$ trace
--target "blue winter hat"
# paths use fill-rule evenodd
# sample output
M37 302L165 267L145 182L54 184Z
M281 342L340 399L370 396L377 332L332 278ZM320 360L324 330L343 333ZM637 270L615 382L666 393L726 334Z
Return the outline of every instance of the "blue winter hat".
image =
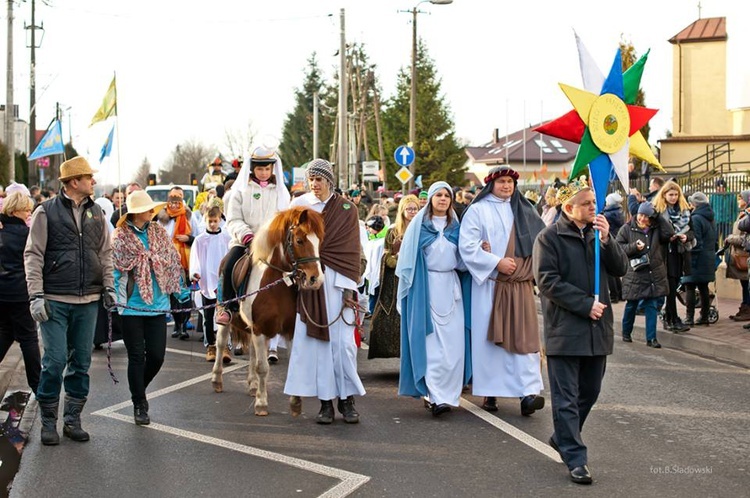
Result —
M655 212L655 210L651 202L646 201L640 204L638 209L637 214L646 215L644 216L650 217L654 216Z

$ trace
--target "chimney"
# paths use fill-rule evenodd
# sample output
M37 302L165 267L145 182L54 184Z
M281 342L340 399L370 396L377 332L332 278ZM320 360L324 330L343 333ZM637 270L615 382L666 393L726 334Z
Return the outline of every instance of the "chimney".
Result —
M497 128L496 127L493 131L492 139L492 143L495 144L499 143L499 129Z

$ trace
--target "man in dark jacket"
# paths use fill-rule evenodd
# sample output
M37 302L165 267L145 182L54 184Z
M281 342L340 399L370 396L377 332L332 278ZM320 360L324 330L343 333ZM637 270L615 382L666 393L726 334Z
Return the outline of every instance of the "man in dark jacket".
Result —
M636 216L639 205L643 202L651 202L653 203L658 192L665 183L664 179L659 177L653 177L649 184L649 191L644 197L637 189L633 188L630 189L630 193L627 198L628 210L631 216Z
M549 443L560 455L570 472L571 481L580 484L589 484L593 481L588 468L587 449L580 436L585 420L599 395L607 358L613 349L613 318L607 283L609 275L623 276L627 268L627 259L619 246L609 234L609 226L605 216L596 214L595 195L585 182L576 180L558 191L557 197L562 205L562 214L557 222L543 230L536 239L533 252L534 274L541 296L547 300L544 317L544 332L554 425L554 431ZM594 296L595 250L594 228L599 230L601 238L600 275L600 301Z
M44 347L40 380L37 395L42 421L41 440L44 445L58 445L60 440L56 428L60 392L65 374L65 401L63 434L75 441L89 441L89 434L81 428L80 416L87 399L90 381L88 373L100 299L104 298L106 305L114 304L113 260L108 231L103 212L91 197L94 192L94 172L84 157L75 157L61 164L59 180L63 185L60 195L42 203L34 212L24 256L31 315L39 323Z

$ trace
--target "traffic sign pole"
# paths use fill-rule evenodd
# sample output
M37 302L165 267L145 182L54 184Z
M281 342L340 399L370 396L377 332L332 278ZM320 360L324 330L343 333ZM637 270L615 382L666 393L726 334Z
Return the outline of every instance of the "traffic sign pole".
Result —
M414 177L413 168L409 168L414 162L416 156L413 148L407 145L400 145L394 152L394 158L397 164L398 164L402 167L397 174L397 178L402 182L403 186L402 190L405 195L407 191L406 182L409 182ZM402 177L408 172L408 178L402 181Z

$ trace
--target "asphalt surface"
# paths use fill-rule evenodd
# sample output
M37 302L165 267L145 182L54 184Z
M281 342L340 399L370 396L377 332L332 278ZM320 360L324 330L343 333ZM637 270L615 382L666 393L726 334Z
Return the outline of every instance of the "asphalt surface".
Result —
M518 399L499 399L499 411L493 415L478 409L482 400L465 393L461 407L436 420L424 409L421 400L397 397L398 360L366 360L366 351L360 350L359 371L368 393L356 405L362 416L359 425L346 425L339 415L332 426L319 426L313 420L319 408L317 400L304 398L302 416L293 419L282 391L288 356L282 349L280 363L272 366L269 387L270 416L255 417L245 387L246 357L238 357L225 374L225 393L214 394L209 381L210 364L204 361L202 344L196 338L187 342L169 338L166 364L149 389L151 426L134 426L126 376L126 357L123 342L113 344L112 365L121 382L114 386L107 372L106 351L95 351L92 369L92 393L82 421L93 438L86 444L64 439L58 447L43 447L38 439L39 421L33 424L10 495L14 497L145 496L349 496L368 497L401 496L602 496L746 496L750 485L750 402L748 369L666 349L655 350L638 343L616 342L615 354L609 358L603 392L583 431L595 484L585 488L568 481L566 469L546 443L553 429L550 405L530 417L521 417Z

